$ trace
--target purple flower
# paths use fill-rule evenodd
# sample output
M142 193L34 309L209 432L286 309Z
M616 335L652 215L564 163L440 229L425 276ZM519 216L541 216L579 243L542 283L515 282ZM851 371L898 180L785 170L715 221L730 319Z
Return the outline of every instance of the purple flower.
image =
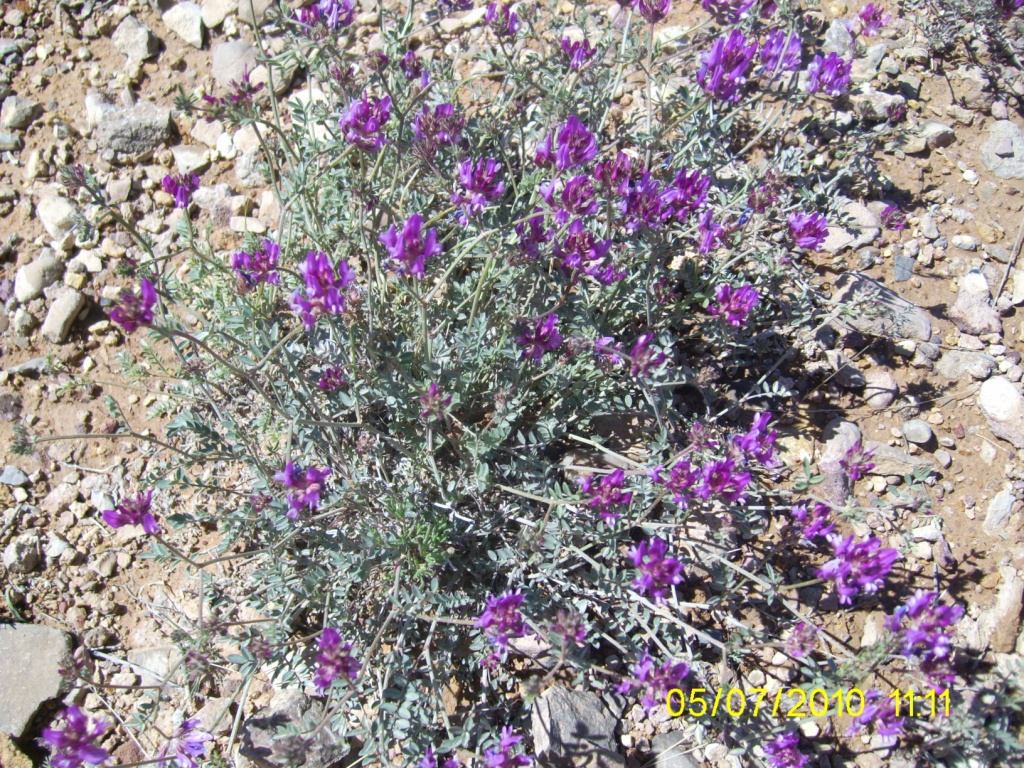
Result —
M597 146L595 138L577 116L571 115L558 131L557 140L557 149L554 155L554 164L559 171L566 171L590 162L597 157ZM548 139L550 147L550 134Z
M852 605L852 598L863 592L871 594L878 591L884 584L885 578L899 558L898 550L889 548L882 549L880 540L874 537L858 542L852 536L845 538L833 533L825 537L833 548L834 558L816 571L817 577L831 580L835 582L840 604Z
M157 757L160 761L157 765L164 766L169 762L170 758L165 757L169 753L174 753L174 763L180 768L198 768L199 764L196 759L205 757L208 753L212 742L214 738L212 734L199 729L200 718L193 718L183 722L174 735L158 752Z
M648 713L660 704L664 704L668 692L674 688L681 688L690 673L690 669L686 663L669 661L657 668L648 652L644 651L637 663L631 665L631 675L618 685L617 692L621 695L629 695L638 690L644 690L644 695L640 702Z
M262 246L252 254L244 251L233 254L232 267L245 281L247 285L251 287L258 283L279 284L280 279L276 270L280 253L280 246L269 239L264 239Z
M622 490L625 477L623 469L618 469L605 476L595 483L593 476L588 475L580 478L578 482L582 491L590 496L587 502L588 506L598 509L601 519L611 526L621 515L614 507L628 506L632 498L632 492Z
M768 467L774 466L773 456L774 444L778 436L776 431L766 429L773 415L769 412L763 412L756 415L749 431L745 435L735 437L735 444L746 454Z
M800 738L798 732L789 732L777 736L763 747L767 758L768 765L772 768L805 768L810 758L798 750Z
M891 15L883 15L883 10L872 3L868 3L862 9L856 18L856 29L858 33L866 37L873 37L879 33L882 27L889 23L891 19Z
M747 204L753 212L760 214L765 213L769 206L778 201L778 195L775 183L770 182L761 185L751 190L748 196Z
M570 178L563 184L559 181L550 181L540 184L538 189L543 199L554 210L554 218L557 225L564 226L569 220L571 216L582 216L596 214L600 207L594 197L594 192L590 176L581 175ZM561 185L561 193L556 192Z
M408 80L413 80L421 77L424 73L423 61L418 56L415 51L409 50L400 61L400 66L404 76Z
M65 725L63 730L46 728L42 732L42 739L55 748L50 757L50 764L55 768L79 768L85 763L96 765L102 764L110 758L109 753L95 744L107 729L109 724L101 719L91 723L86 714L76 706L71 705L63 713Z
M840 461L840 465L846 472L851 483L855 483L858 480L867 472L875 467L874 463L867 461L873 453L875 449L864 450L860 440L856 440L858 441L849 449L844 457Z
M554 351L562 342L562 338L557 328L558 316L552 313L536 320L533 325L533 329L524 329L514 337L514 341L525 348L522 353L522 359L532 359L536 364L540 362L545 352Z
M347 141L363 151L374 152L380 149L387 141L383 134L384 126L390 118L391 98L387 97L380 99L368 97L367 92L363 91L361 98L350 105L346 114L338 123L345 132L345 137Z
M526 631L526 626L519 612L525 597L518 591L507 591L497 596L491 596L486 599L486 608L477 620L476 626L482 629L491 643L505 650L511 638L522 636Z
M920 657L921 668L933 685L943 688L954 680L955 674L952 667L952 640L948 632L965 614L961 606L947 606L937 603L938 593L919 590L886 620L885 625L889 631L895 633L899 652L906 657Z
M667 556L668 544L660 538L653 538L633 547L626 553L632 564L640 571L640 575L632 582L632 588L640 594L650 596L656 604L663 603L670 588L681 583L683 576L683 565L677 558Z
M590 42L585 38L581 40L572 40L567 37L563 37L561 41L561 49L564 55L567 57L570 69L579 70L589 62L597 53L597 49L591 46Z
M758 4L760 0L702 0L702 7L719 21L728 24L734 23L747 15L750 10Z
M432 112L428 106L424 106L421 112L416 115L413 124L413 132L415 139L427 158L431 158L439 146L458 144L461 138L461 133L465 123L465 118L457 115L453 106L447 102L434 107Z
M824 215L816 213L811 214L797 213L791 213L787 219L791 235L797 247L813 250L818 249L828 236L827 219Z
M575 645L581 645L586 641L587 628L581 616L574 611L567 611L559 609L555 620L550 623L547 629L548 634L559 639L561 648L568 649Z
M320 16L329 30L333 31L341 27L347 27L351 25L354 19L355 7L352 0L319 0L318 7Z
M724 227L713 220L713 211L709 209L702 214L698 224L698 231L701 235L698 247L699 252L703 254L709 253L712 249L719 246L725 231Z
M725 458L705 464L701 471L700 483L695 490L695 495L705 500L709 499L712 495L720 497L724 502L742 502L745 490L752 480L749 472L735 472L735 463L732 458Z
M673 214L673 210L666 206L666 201L673 199L673 191L662 192L657 181L652 180L649 172L645 170L640 178L627 187L625 199L621 201L620 208L624 215L626 232L631 235L642 229L658 229Z
M118 304L110 313L110 319L119 324L129 333L133 332L138 326L151 324L154 318L152 310L157 300L157 296L154 285L144 278L140 282L140 295L137 296L126 290L121 292Z
M666 18L671 9L671 0L636 0L635 6L640 15L652 25L657 23Z
M133 498L124 499L115 510L106 510L102 512L103 520L112 528L117 529L125 525L141 525L146 533L152 535L158 534L161 529L151 511L151 506L153 491L151 490L144 494L140 493Z
M441 244L437 242L436 229L432 228L423 233L423 217L419 214L414 214L405 223L400 234L394 224L379 236L380 241L384 244L390 256L401 264L399 268L400 275L407 273L421 279L425 274L425 260L440 254L443 250Z
M517 14L504 5L500 5L492 2L488 6L485 16L485 21L494 31L499 38L504 37L513 37L517 35L521 26Z
M342 388L346 383L344 378L342 369L338 366L329 366L323 370L318 381L318 387L321 391L328 392L334 392Z
M607 188L620 195L626 194L632 174L631 158L625 152L619 151L613 161L598 163L594 170L594 178Z
M673 501L681 507L685 508L692 497L692 490L700 478L700 471L692 466L688 459L680 459L669 471L665 477L663 466L659 465L649 470L648 475L653 481L662 485L672 494Z
M652 370L665 362L667 358L665 354L649 346L654 339L654 333L646 333L639 336L634 346L629 353L630 365L630 375L634 377L644 377L649 376Z
M162 185L165 192L174 198L175 207L182 209L188 208L191 193L198 189L200 185L200 179L193 173L188 174L166 175L162 181Z
M674 211L675 217L680 221L684 221L693 213L700 209L706 202L711 181L710 177L704 176L697 170L689 171L685 167L675 175L671 184L666 191L666 202Z
M294 13L294 17L295 21L302 25L312 27L317 25L320 21L320 12L318 4L307 8L303 8L297 9Z
M793 632L785 642L784 647L785 651L794 658L798 659L802 658L813 651L817 646L817 636L818 632L817 628L812 625L801 621L793 628Z
M746 82L746 76L758 49L757 41L748 40L740 30L736 29L729 36L720 38L713 43L711 49L701 56L702 65L697 74L698 82L705 92L715 98L729 102L738 102L742 95L742 87Z
M778 28L772 28L767 34L766 39L760 50L760 61L772 76L782 72L799 70L801 61L801 42L799 36L794 32Z
M550 130L538 144L533 158L535 165L541 168L549 168L554 164L555 160L553 150L553 134Z
M419 418L427 420L440 419L444 417L445 411L452 402L452 395L444 396L439 389L435 381L428 386L428 391L419 398L423 408L419 414Z
M328 689L337 678L347 678L353 681L358 677L361 665L350 653L353 647L351 643L342 643L340 633L334 628L324 628L320 637L319 646L320 654L316 657L317 665L314 675L314 684L322 691Z
M535 260L541 257L540 246L551 239L551 233L545 230L542 209L537 208L534 215L530 217L524 222L520 222L515 225L515 231L519 238L519 246L524 256L529 260Z
M830 52L824 58L817 54L808 68L808 92L814 94L822 91L833 97L837 97L845 93L849 86L851 73L851 63L846 61L835 52Z
M599 361L612 366L620 366L623 364L622 353L622 348L620 344L616 344L614 337L602 337L594 340L594 349Z
M506 726L502 730L499 748L490 748L486 750L483 758L486 768L522 768L532 763L532 757L525 754L511 755L511 749L522 740L522 736L514 735L511 727Z
M341 314L345 309L345 297L342 290L354 280L354 274L345 260L340 261L336 268L331 266L325 253L310 250L300 269L304 279L304 291L296 290L291 297L290 306L302 316L306 328L311 329L315 326L317 318L322 314Z
M880 218L883 225L887 228L894 231L902 231L907 225L906 217L897 206L889 205L881 213Z
M467 226L470 219L481 213L486 207L488 202L492 202L503 196L505 189L504 184L496 179L502 168L502 164L493 159L478 160L475 167L472 160L468 159L459 164L459 181L464 191L455 191L451 198L453 204L462 206L462 213L459 219L460 226Z
M846 733L847 739L854 736L866 729L868 725L873 725L875 733L882 738L881 745L885 747L895 746L898 736L902 734L904 729L904 718L896 715L896 702L890 697L873 688L868 690L865 696L865 705L861 714L853 718L851 724Z
M326 479L331 473L330 467L319 470L312 468L307 469L303 475L301 468L291 461L287 461L283 469L274 475L274 480L282 484L287 488L297 492L286 495L290 510L285 515L292 520L297 520L302 510L314 511L318 506Z
M707 308L708 313L714 316L722 315L727 322L735 327L741 327L746 324L749 313L757 306L760 297L756 289L749 285L745 285L735 290L728 284L721 284L716 290L716 298L717 304L711 305Z
M791 507L790 514L796 520L801 531L801 538L808 542L816 538L827 536L832 533L835 527L830 521L831 517L831 507L818 501L809 512L805 505L795 505Z

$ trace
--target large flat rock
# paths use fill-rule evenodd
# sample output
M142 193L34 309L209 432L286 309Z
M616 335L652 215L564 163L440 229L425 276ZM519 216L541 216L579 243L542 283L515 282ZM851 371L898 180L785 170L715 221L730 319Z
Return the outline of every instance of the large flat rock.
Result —
M20 739L40 706L47 701L61 696L69 689L68 680L61 675L59 669L69 666L72 647L70 636L61 631L40 625L22 624L0 625L0 720L0 731Z

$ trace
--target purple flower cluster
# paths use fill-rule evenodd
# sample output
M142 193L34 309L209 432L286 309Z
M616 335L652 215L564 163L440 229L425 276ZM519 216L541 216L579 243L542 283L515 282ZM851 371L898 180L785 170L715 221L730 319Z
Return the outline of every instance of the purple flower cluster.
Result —
M630 666L631 675L618 685L617 692L621 695L629 695L639 690L645 691L641 701L642 706L649 712L660 704L664 704L669 691L675 688L681 688L690 673L690 668L686 663L669 661L657 668L646 650L636 663Z
M431 382L426 393L419 397L422 408L419 414L419 418L427 420L443 419L446 409L452 404L452 395L445 396L439 389L436 382Z
M279 284L280 279L276 270L280 254L280 246L268 238L264 240L260 248L251 254L245 251L234 253L232 260L232 267L250 288L259 283Z
M425 88L429 82L429 75L425 72L423 62L414 50L409 50L400 61L400 67L405 78L410 81L420 78L421 82L421 86Z
M304 290L298 289L291 295L290 306L300 314L307 330L312 329L321 314L341 314L345 309L345 297L342 290L354 281L354 274L346 261L342 260L333 268L324 252L310 251L300 269L304 279Z
M423 233L423 217L419 214L414 214L404 224L400 234L394 224L378 237L392 258L400 263L399 272L421 278L425 275L425 259L441 254L443 248L437 241L436 229L432 228Z
M585 38L578 40L572 40L567 37L563 37L561 41L561 50L568 61L569 69L578 70L584 67L597 53L597 49L591 45L589 41Z
M530 359L539 364L545 352L556 350L563 340L558 330L558 317L554 314L550 314L534 321L532 329L526 327L514 337L514 341L525 348L522 353L522 359Z
M627 187L624 198L620 203L620 208L623 214L626 232L631 235L642 229L658 229L675 212L668 204L674 197L674 190L663 192L658 182L651 179L649 172L645 170L640 177Z
M809 757L799 751L798 747L800 739L799 733L794 731L778 735L770 742L763 746L770 768L803 768L809 763Z
M769 468L777 465L773 456L775 442L778 436L776 430L768 430L767 427L773 416L770 412L763 412L756 415L750 429L743 435L735 437L734 442L747 456L752 458Z
M853 32L867 37L872 37L878 34L883 26L887 25L891 19L891 15L883 15L883 10L872 3L868 3L862 9L856 18Z
M533 160L539 167L546 168L554 165L557 170L564 172L586 164L594 160L597 155L597 145L595 137L576 116L572 114L557 131L557 142L553 144L553 132L549 132L539 146Z
M664 470L660 464L648 471L648 475L653 481L662 485L672 494L673 501L678 505L685 508L693 495L692 491L700 478L700 470L693 467L687 459L680 459L669 471L667 476L663 474Z
M340 634L335 628L325 628L322 632L319 643L320 654L316 657L317 665L314 675L314 683L319 690L323 691L329 688L337 678L346 678L355 681L362 665L351 655L352 643L342 643Z
M318 507L326 479L331 473L330 467L319 470L311 467L304 472L292 461L288 461L282 470L274 474L274 480L281 483L288 489L296 491L287 495L289 510L285 515L292 520L296 520L303 510L313 511Z
M849 88L851 73L851 62L847 61L834 52L830 52L824 57L816 55L808 69L808 92L813 94L823 92L830 96L835 97L841 96Z
M896 738L903 733L905 719L896 715L896 702L890 697L873 688L867 691L865 695L865 706L861 714L853 718L851 724L846 733L847 738L853 737L872 725L876 734L881 737L881 746L892 748L896 743Z
M698 232L700 235L698 246L698 251L702 254L707 254L714 248L720 247L722 239L725 233L725 228L713 219L713 210L708 209L701 216L698 223Z
M831 521L831 507L818 501L810 511L805 505L795 505L791 507L790 513L800 529L802 539L809 542L816 538L825 537L834 531L835 525Z
M347 27L351 25L354 19L355 7L353 0L319 0L318 5L321 17L326 27L332 31L342 27Z
M161 529L151 511L153 490L150 490L144 494L140 493L133 498L124 499L115 510L103 510L102 515L105 522L112 528L117 529L125 525L141 525L144 531L151 536L159 533Z
M774 28L768 31L766 38L760 49L760 61L767 71L773 75L788 71L795 71L800 68L802 47L799 36L793 32L779 28Z
M519 238L519 247L525 259L532 261L541 257L540 247L551 239L551 233L544 228L544 218L542 209L537 208L532 216L525 221L515 225L515 231Z
M881 223L887 228L894 231L902 231L906 226L907 222L905 214L896 206L888 205L880 214Z
M189 174L167 175L163 178L162 183L163 190L174 198L175 207L182 209L188 208L191 194L198 189L200 185L200 181L198 177L194 172Z
M503 166L494 159L478 160L476 164L468 159L459 164L459 181L463 191L456 190L452 195L451 200L455 205L462 206L462 213L458 220L460 225L464 227L468 225L470 219L476 217L486 208L487 204L500 198L505 193L505 185L496 179Z
M840 465L846 472L851 483L855 483L858 480L867 472L875 467L874 463L867 461L873 453L874 449L864 450L860 440L857 440L840 461Z
M499 38L506 37L515 37L519 32L521 25L517 14L504 5L493 2L488 5L484 19Z
M593 185L589 176L583 175L578 175L565 180L551 180L540 184L538 189L542 197L551 208L557 225L564 226L572 216L590 215L596 213L599 207L594 195Z
M317 385L320 390L324 392L334 392L339 390L346 384L341 367L337 366L328 366L322 372L318 381Z
M952 640L948 632L960 619L964 613L962 606L947 606L937 603L938 593L919 590L886 620L885 625L888 630L897 634L898 651L907 658L918 656L921 660L921 668L933 685L944 688L954 680L954 674L951 663L952 653Z
M497 596L491 596L486 599L486 608L477 621L476 626L484 631L490 642L503 650L507 650L508 643L511 638L522 636L527 629L519 610L526 597L518 591L507 591Z
M511 727L506 726L502 730L500 742L497 748L490 748L486 750L483 759L486 768L524 768L533 762L532 756L525 754L512 755L511 749L523 740L523 736L514 734Z
M428 746L424 756L421 760L418 768L437 768L438 764L432 746ZM450 757L442 764L442 768L461 768L461 764L456 757Z
M624 470L618 469L596 481L593 476L588 475L580 478L578 482L582 491L590 496L587 502L589 506L597 509L602 520L610 525L619 519L620 515L616 508L629 505L632 499L632 492L623 490L625 475Z
M380 149L387 141L384 135L384 126L390 119L391 98L387 97L382 99L372 98L364 91L361 97L350 105L346 114L338 123L344 131L346 140L363 151L374 152Z
M895 549L881 547L881 541L874 537L856 542L853 535L845 538L832 532L825 537L833 549L833 558L815 572L819 578L829 579L835 582L840 604L851 605L854 597L863 592L870 594L875 593L884 586L885 578L899 558L899 552Z
M716 290L716 304L709 305L707 312L715 317L720 315L731 325L735 327L741 327L746 324L749 313L757 306L760 297L756 289L749 285L745 285L735 290L728 284L721 284Z
M751 475L746 472L736 472L735 461L730 457L706 463L701 470L700 484L695 487L695 496L705 500L716 496L727 502L741 502L746 488L751 483Z
M634 6L640 15L649 23L653 25L661 21L666 18L671 9L671 0L634 0Z
M671 207L677 220L684 221L692 214L704 206L706 202L711 181L710 177L704 176L697 170L690 171L685 167L676 174L667 191L665 200L667 205Z
M697 80L704 91L714 98L733 103L738 102L742 96L742 86L746 83L747 75L758 49L758 42L748 39L740 30L736 29L727 37L720 38L713 43L709 51L703 54L701 60L702 65L697 74Z
M413 123L413 133L418 146L425 157L430 158L436 153L438 147L458 144L465 124L465 118L456 113L453 105L445 102L434 107L432 111L428 106L424 106L421 112L417 113Z
M828 236L827 219L824 215L816 213L811 214L793 213L787 219L790 232L796 247L812 250L818 249Z
M619 150L614 160L598 163L594 170L594 178L605 187L619 195L627 193L632 175L632 163L628 154Z
M65 724L63 729L53 729L47 728L42 731L43 740L55 748L50 757L50 764L55 768L78 768L86 763L98 765L107 761L110 757L108 752L95 744L108 728L109 723L102 720L91 722L85 713L73 704L64 711L63 716Z
M148 280L144 278L140 282L140 295L138 296L126 290L121 292L117 306L110 312L110 319L119 324L129 333L134 331L138 326L152 324L154 317L152 309L157 300L157 295L154 285Z
M659 538L652 538L632 547L627 554L633 566L640 571L640 575L632 582L632 586L638 593L651 597L656 604L663 603L670 588L681 583L683 576L683 564L677 559L667 555L668 543Z
M173 754L173 760L177 768L200 768L196 758L204 758L208 753L214 738L212 734L198 729L201 722L200 718L192 718L183 722L176 731L173 736L161 749L156 756L159 761L157 765L162 766L168 764L171 759L167 754Z
M784 650L792 657L798 659L802 658L814 650L817 646L817 641L818 629L814 626L801 621L793 629L791 634L784 643Z
M558 638L561 649L568 649L575 645L581 645L586 641L587 628L581 616L574 611L559 610L556 618L548 625L547 630L549 637Z
M630 366L630 375L634 377L644 377L649 376L652 370L663 364L668 359L666 355L650 345L654 338L653 332L640 335L629 354Z
M606 265L605 260L611 250L612 240L597 240L593 234L585 228L582 219L576 219L570 225L562 242L556 242L554 246L554 255L562 261L562 268L567 272L582 270L602 282L606 282L603 278L621 279L622 274L612 271L612 275L606 275Z

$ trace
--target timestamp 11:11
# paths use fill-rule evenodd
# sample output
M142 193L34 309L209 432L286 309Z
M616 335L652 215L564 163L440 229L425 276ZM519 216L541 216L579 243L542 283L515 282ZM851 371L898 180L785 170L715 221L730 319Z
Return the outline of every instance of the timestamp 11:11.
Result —
M906 703L906 715L910 717L922 716L935 718L939 712L948 717L950 713L950 691L948 689L937 695L934 689L926 694L919 693L913 690L902 692L898 690L893 690L889 697L894 703L894 715L898 717L901 713L901 701Z

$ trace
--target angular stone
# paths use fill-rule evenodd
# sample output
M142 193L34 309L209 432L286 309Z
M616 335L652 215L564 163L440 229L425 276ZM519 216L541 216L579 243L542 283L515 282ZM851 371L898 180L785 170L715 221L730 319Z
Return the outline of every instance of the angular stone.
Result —
M71 329L72 324L87 304L85 296L77 290L69 290L57 298L51 305L43 324L41 331L45 338L55 344L63 343Z
M26 485L29 481L27 474L20 469L12 465L6 465L2 473L0 473L0 484L15 487L21 487Z
M536 756L543 762L597 768L624 768L625 760L617 751L615 732L617 722L596 694L588 691L574 691L562 686L554 686L546 691L536 702L533 709L531 729Z
M949 146L954 143L956 137L955 132L951 127L933 120L926 120L919 125L917 131L918 137L924 140L930 149L944 148Z
M38 534L34 532L28 532L22 534L9 543L4 550L2 558L3 565L9 572L25 574L30 573L39 566L41 559L41 543Z
M140 99L134 107L120 107L92 88L86 97L87 120L94 133L95 139L101 147L134 154L154 149L171 138L171 110Z
M996 376L985 381L981 386L978 393L978 405L988 421L994 435L1013 444L1017 448L1024 448L1024 399L1016 385L1004 376Z
M1002 578L994 606L980 614L977 624L979 650L988 648L997 653L1008 653L1013 651L1017 639L1022 602L1024 598L1024 582L1012 567L1002 566L998 569Z
M127 659L134 667L134 671L141 675L141 685L159 685L166 681L180 658L180 654L176 646L164 646L128 650Z
M262 23L265 19L267 10L271 5L274 0L238 0L237 7L237 12L239 20L252 27Z
M838 317L832 324L852 328L862 333L898 339L914 339L928 342L931 337L931 321L926 313L885 286L859 273L843 273L834 283L834 300L849 306L851 312ZM865 312L865 306L871 307L871 312Z
M652 741L652 754L655 760L654 768L699 768L699 763L692 758L687 752L691 747L683 738L681 732L675 731L655 735Z
M0 732L6 733L17 739L23 736L26 728L41 705L47 701L62 696L69 688L69 679L60 674L59 669L68 667L72 648L70 636L58 630L35 624L0 624L0 682Z
M956 300L947 313L949 318L961 332L973 335L979 335L987 333L1001 333L1002 323L998 312L990 303L991 296L988 282L982 270L971 270L961 280Z
M227 42L222 42L213 47L212 56L211 72L218 85L226 89L230 87L231 81L240 81L243 76L243 71L252 71L257 62L258 50L251 44L243 40L235 40Z
M150 29L133 15L128 15L122 20L111 39L116 48L131 61L143 61L156 54L158 47L158 41Z
M989 139L980 147L980 157L985 166L997 177L1003 179L1024 179L1024 131L1014 123L1008 120L997 120L991 125Z
M202 7L202 19L207 28L213 29L221 25L227 17L237 10L237 4L236 0L203 0Z
M1016 500L1011 487L1007 485L990 500L982 528L988 533L997 533L1003 530L1011 514L1013 506Z
M170 148L173 155L178 173L187 174L192 172L201 173L209 166L209 160L207 151L202 147L195 145L180 145Z
M36 214L48 235L55 240L59 240L69 233L75 225L75 217L78 211L77 206L71 201L64 197L54 194L48 194L40 199L36 208Z
M933 468L932 462L925 458L912 456L886 444L868 440L864 449L873 451L869 461L875 465L868 473L879 476L902 476L913 473L920 468Z
M185 42L198 49L202 49L204 40L202 10L196 2L179 2L164 13L162 18L166 26Z
M242 727L242 740L238 753L247 762L235 764L240 768L246 765L256 768L283 768L297 764L287 759L279 750L280 744L276 737L281 726L293 727L300 732L312 730L324 716L324 705L299 691L291 689L284 689L276 692L269 706L258 711L246 719ZM316 736L312 745L306 752L304 768L329 768L346 756L350 749L348 743L339 739L330 729L323 729Z
M42 250L39 256L33 261L19 269L15 277L14 290L16 299L23 304L43 295L44 289L60 280L64 272L64 266L55 256L51 249L47 248Z
M6 97L0 109L0 128L20 130L27 128L38 114L40 108L37 103L16 95Z
M826 425L822 437L824 448L818 461L818 467L825 479L822 484L822 492L831 502L841 505L845 504L850 494L850 487L848 474L841 463L862 438L861 430L854 423L840 419L834 419Z
M893 110L905 108L906 100L903 96L873 91L868 91L862 93L850 95L850 100L855 110L865 122L872 123L887 122Z
M826 31L824 43L822 47L822 54L836 53L847 61L852 61L855 49L854 39L844 19L834 19Z
M997 366L997 362L994 357L978 352L963 350L949 350L944 353L935 366L935 371L944 378L955 381L961 381L965 375L970 375L973 379L982 380L987 378Z
M846 389L862 389L867 383L863 374L849 358L839 350L826 350L825 355L829 365L835 372L835 380L838 385Z

